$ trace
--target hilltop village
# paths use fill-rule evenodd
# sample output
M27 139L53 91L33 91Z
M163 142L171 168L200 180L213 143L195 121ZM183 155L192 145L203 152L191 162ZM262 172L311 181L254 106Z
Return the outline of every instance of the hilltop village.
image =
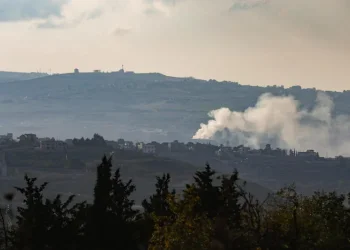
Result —
M311 149L304 152L298 152L295 150L289 150L277 148L273 149L270 144L266 144L265 148L261 149L254 149L243 145L233 146L215 145L208 141L200 141L183 143L176 140L172 142L165 142L161 143L154 141L149 143L128 141L123 139L119 139L116 141L108 141L98 134L94 134L92 138L68 139L64 141L53 138L40 138L35 134L24 134L15 139L14 138L12 132L5 135L0 135L0 148L4 150L19 149L35 150L39 152L55 152L59 153L66 152L68 153L70 148L79 147L109 147L112 149L116 149L130 151L137 151L145 154L160 155L170 153L188 153L193 152L214 155L219 159L226 160L235 157L263 156L288 157L297 157L310 160L325 160L325 157L320 157L318 153Z
M196 141L184 143L177 141L160 143L155 141L149 143L141 142L134 142L123 139L113 140L105 140L100 134L94 134L92 138L87 138L60 140L53 138L40 138L34 134L24 134L15 139L12 133L0 137L0 160L1 178L12 178L34 170L39 171L65 173L72 171L76 173L82 173L94 171L99 161L104 154L113 156L114 165L122 168L124 172L134 176L145 175L153 175L159 173L170 172L174 175L183 176L185 172L204 167L207 161L217 171L227 173L237 169L243 178L264 186L272 190L276 190L282 186L295 182L301 191L316 190L320 188L340 191L350 189L347 179L350 174L350 160L342 156L331 158L321 156L312 149L302 152L277 148L273 148L268 143L263 149L254 149L241 145L236 146L216 145L209 141Z

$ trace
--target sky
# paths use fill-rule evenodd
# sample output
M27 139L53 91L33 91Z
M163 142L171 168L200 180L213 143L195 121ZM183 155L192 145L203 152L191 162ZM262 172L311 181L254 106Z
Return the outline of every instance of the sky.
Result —
M257 85L281 85L287 86L299 85L306 88L314 88L332 90L343 90L350 89L350 0L345 0L0 0L0 71L22 71L26 72L39 71L57 73L72 72L75 67L83 71L91 71L95 69L106 71L119 70L123 64L126 70L138 72L159 72L173 76L190 76L202 79L211 79L237 81L242 84Z

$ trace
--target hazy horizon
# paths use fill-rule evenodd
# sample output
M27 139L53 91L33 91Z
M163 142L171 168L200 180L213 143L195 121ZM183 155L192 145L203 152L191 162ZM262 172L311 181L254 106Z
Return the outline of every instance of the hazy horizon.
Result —
M163 75L167 77L182 78L194 78L194 79L202 81L202 80L207 81L212 80L224 82L238 83L238 84L243 86L262 87L270 87L274 85L265 85L253 83L254 84L245 84L238 81L233 80L229 79L223 79L219 80L214 78L206 78L206 79L194 76L176 75L168 75L162 72L146 72L138 71L136 72L132 70L127 70L126 68L125 72L128 73L133 72L131 73L138 74L159 74ZM41 77L57 75L74 74L74 70L70 72L60 72L60 73L40 71L29 71L25 72L21 71L5 71L0 69L0 73L3 72L7 73L32 74L41 74L44 76L37 76ZM281 84L275 84L277 87L282 86L285 88L289 88L295 86L299 86L303 89L313 89L313 88L319 91L333 91L335 92L350 91L350 87L349 89L338 90L336 89L334 90L326 88L310 87L296 84L292 85L285 86ZM123 68L121 67L111 71L104 71L104 69L96 69L98 68L94 69L102 71L97 73L103 73L102 74L116 73ZM79 72L80 74L89 73L96 73L94 70L88 71L81 71L79 68ZM26 80L31 80L37 78L37 77L33 77L35 78L23 79ZM19 81L23 81L21 80L16 80Z
M123 64L126 70L138 72L159 72L173 76L192 76L199 79L212 79L234 81L244 85L282 85L286 87L297 85L307 88L338 90L348 89L350 78L347 67L350 56L350 33L345 31L350 30L349 1L345 0L294 0L220 0L216 1L204 0L133 0L129 1L91 0L86 1L74 0L1 0L0 5L0 30L2 34L0 69L5 71L32 72L39 71L57 73L72 72L75 67L83 71L91 71L97 69L112 71L119 70Z

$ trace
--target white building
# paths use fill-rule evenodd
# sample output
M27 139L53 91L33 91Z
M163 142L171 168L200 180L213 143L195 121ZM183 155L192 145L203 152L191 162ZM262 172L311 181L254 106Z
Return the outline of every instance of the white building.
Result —
M137 150L142 151L143 147L144 147L145 143L141 142L137 142L135 145Z
M145 144L147 145L143 145L142 150L143 153L148 154L154 154L156 153L156 149L155 145L151 144Z
M40 149L44 151L62 151L66 150L67 146L66 142L54 140L50 139L52 140L44 140L40 141Z

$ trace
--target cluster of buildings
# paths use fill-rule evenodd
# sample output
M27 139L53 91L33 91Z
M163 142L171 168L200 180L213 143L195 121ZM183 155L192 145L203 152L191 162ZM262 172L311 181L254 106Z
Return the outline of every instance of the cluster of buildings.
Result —
M122 65L122 68L118 71L116 72L121 73L125 73L124 69L124 65ZM77 68L75 68L73 72L75 73L73 74L79 74L80 72L81 71ZM100 69L96 69L91 72L95 73L103 73Z
M215 154L220 157L230 153L234 154L245 155L261 155L282 156L300 157L307 158L319 158L319 154L318 153L311 149L307 150L304 152L298 152L294 150L289 150L289 153L287 150L281 149L280 148L272 149L270 144L266 144L265 148L263 149L251 149L250 147L246 147L242 145L236 147L232 147L226 146L221 145L219 149L215 151Z
M177 153L194 151L210 153L211 152L219 157L223 157L229 155L260 155L283 156L288 156L310 158L317 158L319 157L318 153L311 149L304 152L298 152L291 150L287 151L279 148L272 149L270 144L267 144L264 149L254 149L241 145L234 147L226 146L222 145L218 146L212 145L208 142L207 144L190 142L185 144L176 140L170 143L166 142L162 143L155 142L149 143L140 142L134 143L131 141L127 141L123 139L119 139L118 141L108 143L113 147L125 150L131 150L140 151L146 154L154 154L164 152L179 152ZM63 141L52 138L39 138L34 134L24 134L17 138L20 145L27 146L32 146L37 149L42 151L49 152L57 151L58 152L66 151L68 146L75 146L71 142L72 140ZM14 140L12 132L5 135L0 135L0 145Z
M319 154L312 149L298 152L294 150L286 150L278 148L273 149L270 144L266 144L265 148L261 149L254 149L241 145L234 147L219 145L221 146L217 146L209 144L203 144L199 143L195 144L191 142L187 143L181 143L176 140L172 142L156 143L158 142L147 143L139 142L135 144L133 142L120 139L117 144L118 148L126 150L137 150L147 154L153 154L165 152L182 153L194 151L198 152L213 153L218 157L222 157L229 154L234 155L256 156L260 155L281 156L285 156L305 158L319 158Z
M123 139L119 139L116 146L120 149L127 150L135 150L140 151L147 154L156 154L156 145L149 143L138 142L135 144L131 141L124 141Z
M50 138L45 138L41 140L39 138L39 149L45 151L65 151L67 148L67 143L63 141L52 139L54 138L48 139Z
M23 146L33 147L36 149L44 151L65 151L67 148L67 143L63 141L54 139L55 138L47 138L49 137L43 138L38 138L36 134L23 134L16 139L18 139L18 143Z

